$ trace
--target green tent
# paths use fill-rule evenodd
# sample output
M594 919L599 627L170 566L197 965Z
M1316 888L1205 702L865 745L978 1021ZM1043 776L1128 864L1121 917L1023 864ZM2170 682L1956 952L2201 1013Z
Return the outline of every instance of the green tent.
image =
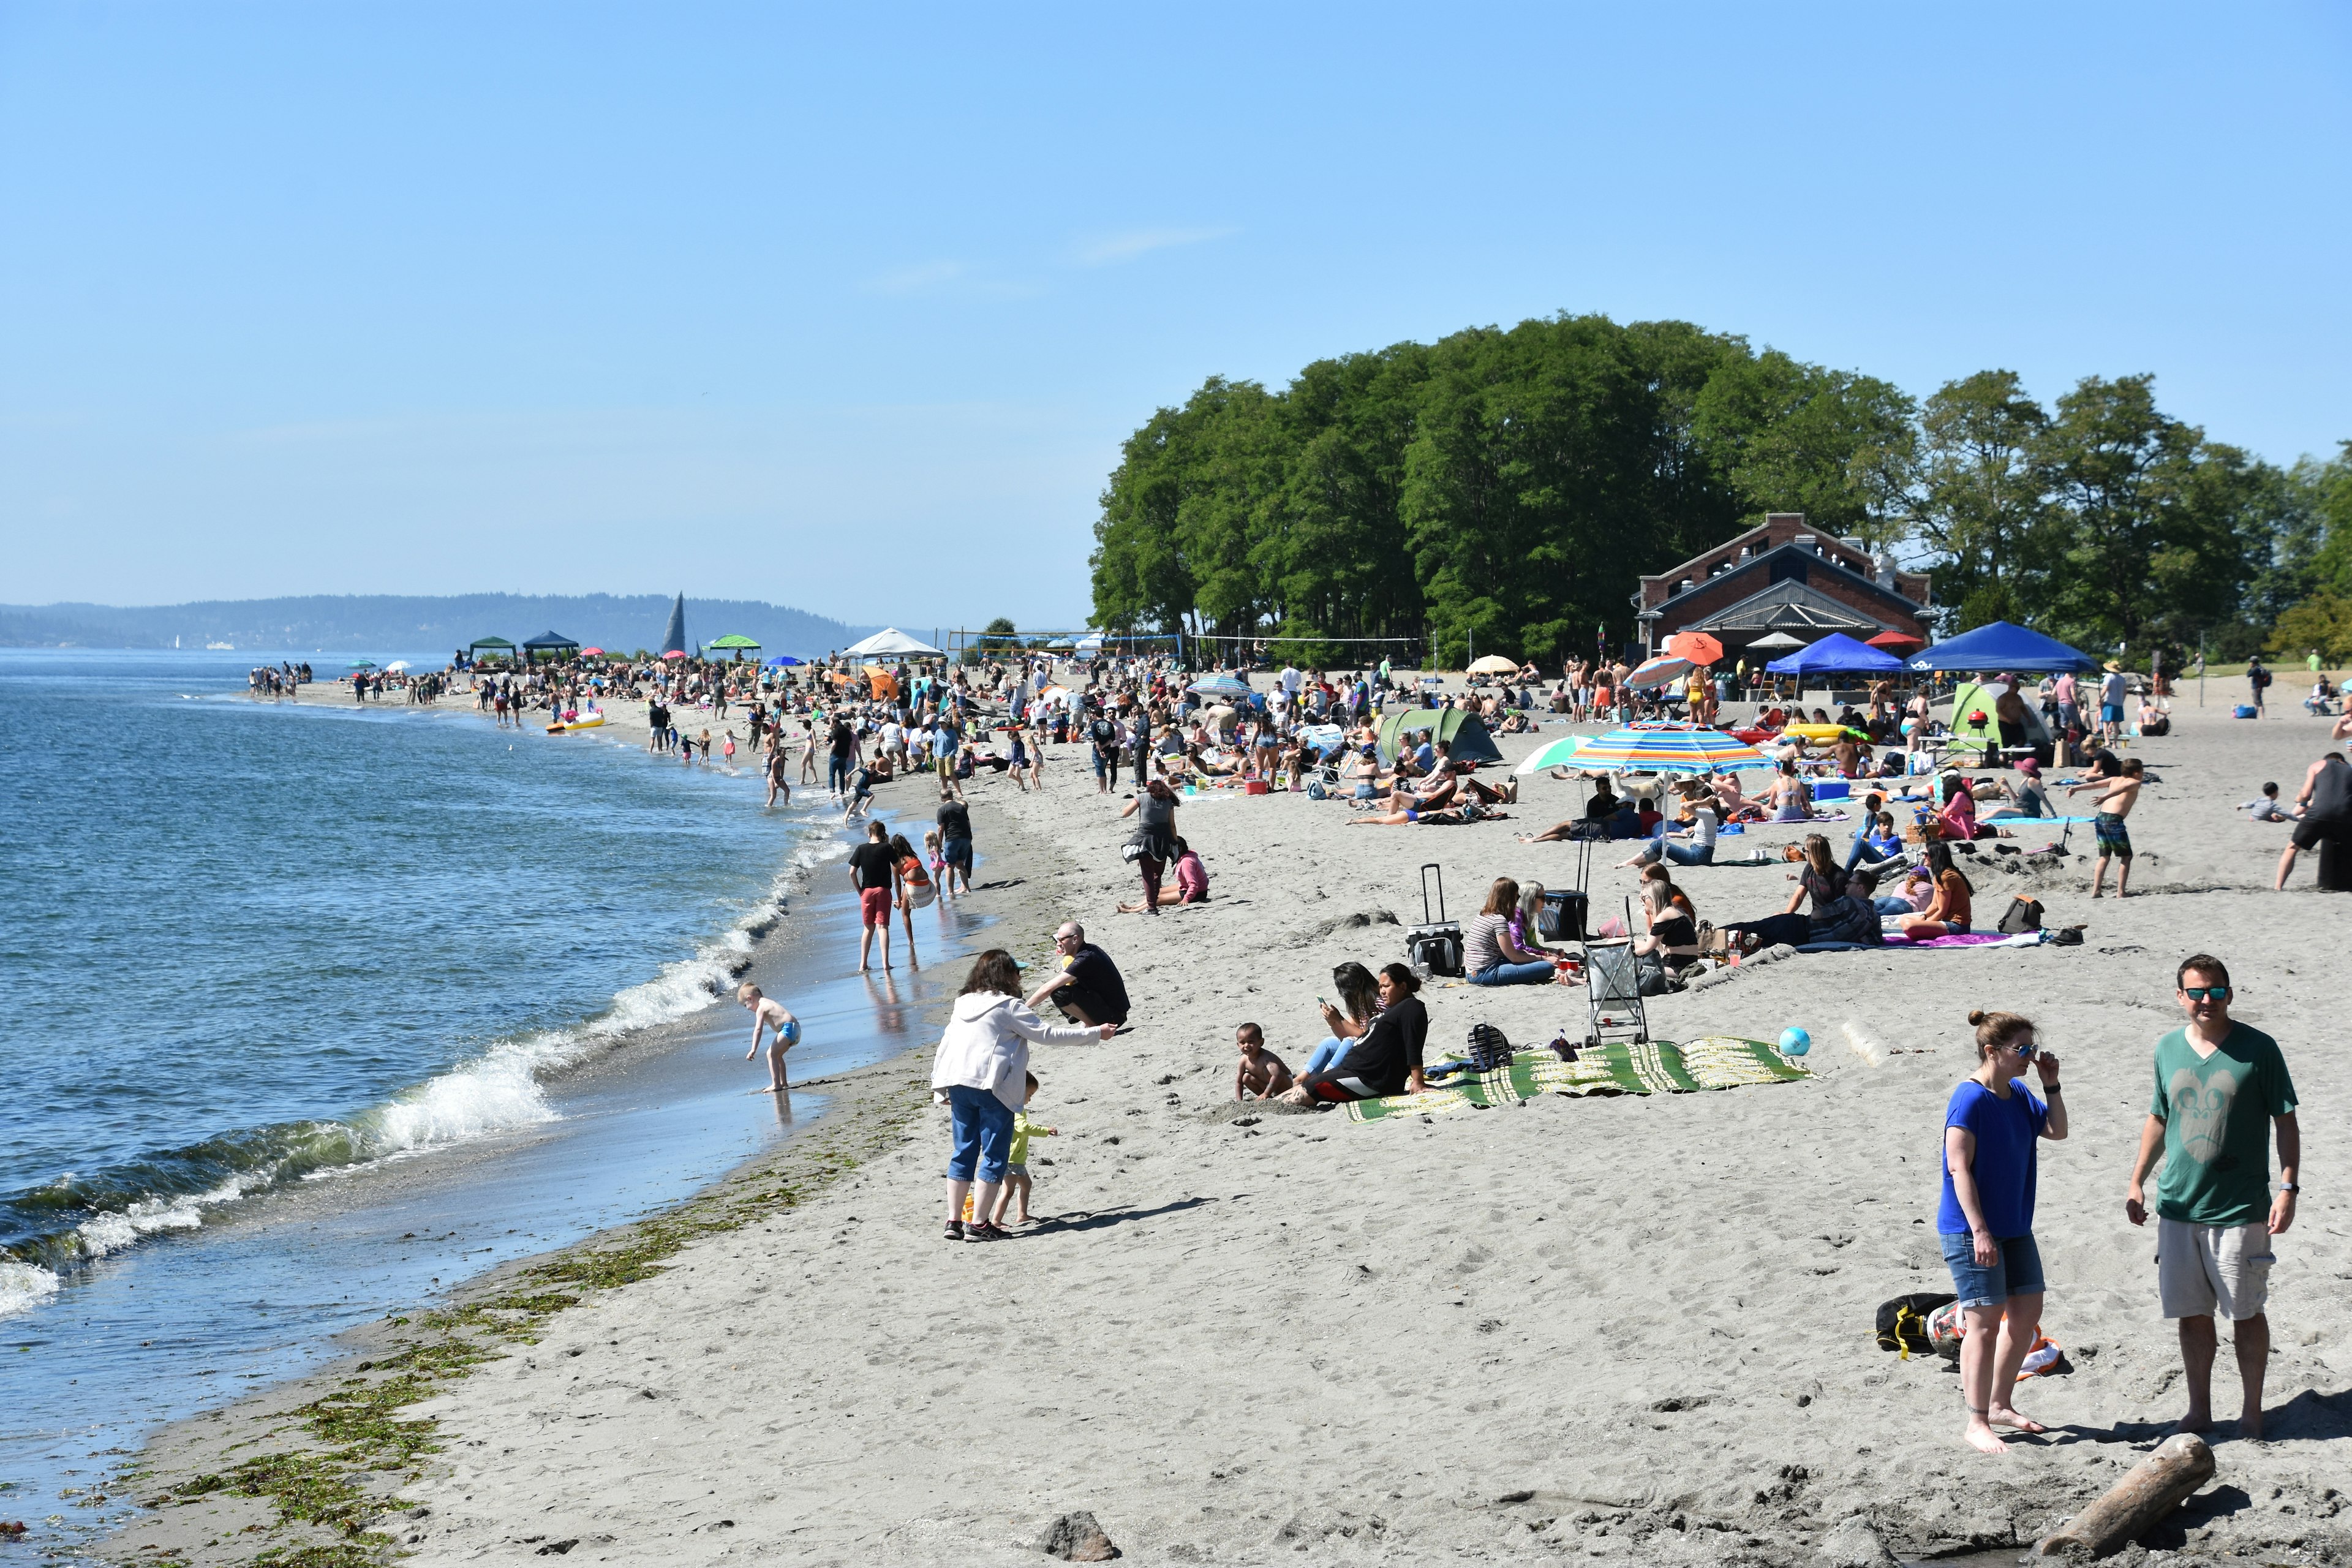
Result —
M1378 736L1379 755L1382 763L1392 765L1398 757L1403 736L1429 731L1431 740L1447 742L1453 758L1462 762L1500 763L1503 758L1479 715L1465 709L1406 710L1392 714L1384 721Z
M737 633L720 637L706 646L709 650L730 650L738 658L745 651L760 651L761 644Z
M1952 752L1974 751L1981 759L1979 766L2002 765L2001 742L1994 708L1998 694L1989 686L1974 681L1963 681L1955 691L1951 721ZM2024 703L2026 744L2047 748L2053 741L2033 702Z
M507 639L496 637L488 637L477 639L468 645L468 651L489 650L511 653L516 646Z

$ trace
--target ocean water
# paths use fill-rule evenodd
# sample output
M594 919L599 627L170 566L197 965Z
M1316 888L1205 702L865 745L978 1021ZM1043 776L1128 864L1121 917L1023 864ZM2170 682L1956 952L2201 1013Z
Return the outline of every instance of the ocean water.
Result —
M769 813L753 778L682 768L598 737L503 732L467 711L256 702L246 695L243 655L0 651L0 1517L39 1518L142 1429L316 1360L332 1332L488 1268L680 1197L823 1109L821 1098L745 1095L764 1079L741 1062L744 1014L716 1004L762 934L789 919L779 986L809 1031L793 1068L798 1079L903 1049L948 981L930 970L860 980L832 906L788 910L786 875L846 852L834 813L812 802ZM977 922L944 909L926 912L930 957L963 952Z

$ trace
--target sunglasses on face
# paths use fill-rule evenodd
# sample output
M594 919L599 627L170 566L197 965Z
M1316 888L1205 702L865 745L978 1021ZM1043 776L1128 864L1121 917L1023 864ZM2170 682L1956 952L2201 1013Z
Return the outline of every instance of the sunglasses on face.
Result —
M2207 1000L2228 1000L2231 994L2231 987L2226 984L2202 987L2182 987L2182 994L2193 1002Z
M2003 1040L2000 1048L2017 1054L2023 1059L2031 1061L2038 1052L2038 1044L2029 1038L2021 1040Z

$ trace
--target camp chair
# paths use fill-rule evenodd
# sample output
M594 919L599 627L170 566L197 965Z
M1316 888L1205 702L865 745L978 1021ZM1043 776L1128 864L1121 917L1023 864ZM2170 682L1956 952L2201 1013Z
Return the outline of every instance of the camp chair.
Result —
M1586 1044L1595 1047L1603 1043L1605 1031L1622 1035L1630 1030L1633 1040L1639 1044L1649 1039L1646 1014L1639 984L1639 963L1629 937L1583 942L1582 947L1589 1019ZM1626 906L1626 930L1632 931L1630 900Z

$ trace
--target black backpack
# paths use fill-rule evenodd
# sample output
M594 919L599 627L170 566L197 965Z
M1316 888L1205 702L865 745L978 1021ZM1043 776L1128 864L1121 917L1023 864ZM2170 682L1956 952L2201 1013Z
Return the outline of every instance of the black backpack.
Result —
M1936 1309L1954 1302L1958 1298L1950 1293L1925 1292L1901 1296L1881 1304L1876 1312L1875 1339L1880 1350L1902 1352L1906 1359L1911 1352L1927 1353L1932 1347L1927 1332L1927 1317Z

